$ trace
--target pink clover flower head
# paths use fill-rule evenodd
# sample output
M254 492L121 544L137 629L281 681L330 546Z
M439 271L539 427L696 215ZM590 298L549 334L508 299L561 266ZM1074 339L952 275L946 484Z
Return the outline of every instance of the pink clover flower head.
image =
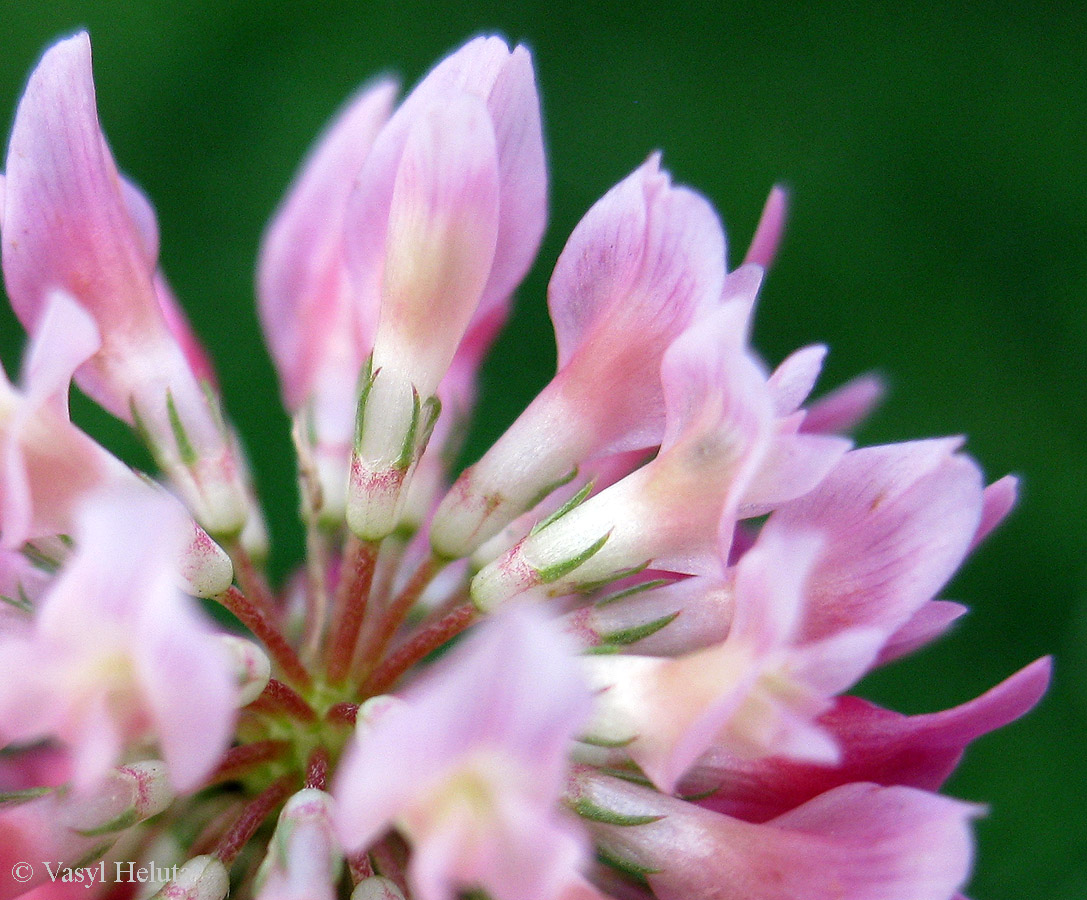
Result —
M78 893L43 864L28 883L6 877L25 859L92 873L109 864L154 866L153 900L240 900L455 900L709 900L960 900L974 858L970 824L981 808L936 794L973 741L1029 712L1047 690L1052 661L1039 659L980 696L950 709L906 716L849 694L865 674L939 638L966 609L940 595L966 557L1011 512L1018 494L1014 475L987 483L956 437L857 448L845 434L881 400L884 381L868 373L812 399L828 349L813 343L767 367L750 344L752 310L783 239L789 197L773 187L742 265L728 269L724 227L707 197L673 183L656 152L589 209L557 259L546 296L558 346L557 373L493 446L461 473L453 467L477 394L477 373L537 252L546 222L548 176L531 54L497 37L476 37L437 64L397 106L393 80L373 81L352 96L316 143L263 236L257 268L256 303L294 439L306 556L277 588L266 570L267 537L238 436L222 416L213 367L158 265L160 236L152 203L118 171L97 120L88 36L80 33L47 49L19 103L0 187L0 241L6 290L30 340L16 384L0 375L0 896L69 900ZM145 441L160 471L134 472L69 419L72 381Z

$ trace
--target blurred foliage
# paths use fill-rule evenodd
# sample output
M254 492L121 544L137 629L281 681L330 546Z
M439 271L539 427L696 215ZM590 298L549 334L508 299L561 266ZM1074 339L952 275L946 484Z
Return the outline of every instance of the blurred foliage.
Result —
M1084 348L1087 332L1087 7L1045 3L731 4L700 0L673 7L643 2L334 0L322 3L129 0L35 4L2 0L5 51L0 57L0 98L12 112L27 73L47 42L83 26L92 32L101 117L119 162L155 200L161 221L164 266L218 364L228 406L252 454L276 543L274 566L282 575L302 552L286 423L252 308L252 266L261 231L310 141L346 95L375 72L393 70L410 86L436 59L474 33L493 30L529 44L537 60L552 174L552 219L538 266L520 292L517 313L485 373L483 404L467 454L474 457L507 425L553 370L553 349L544 302L548 272L572 227L595 198L659 147L676 178L712 198L730 229L733 262L741 257L769 185L782 180L792 191L793 213L783 252L763 292L755 340L771 363L807 341L831 346L823 386L876 367L893 385L889 400L860 436L866 443L959 432L993 478L1013 470L1024 479L1021 507L965 568L947 592L975 610L951 637L870 680L867 695L912 712L963 702L1042 653L1057 654L1056 684L1040 711L974 748L948 789L993 807L979 826L980 860L971 891L977 898L1082 897L1087 883L1087 781L1082 772L1087 713L1087 614ZM75 415L112 446L138 453L122 428L80 402ZM6 308L0 315L0 343L9 372L16 366L22 332Z

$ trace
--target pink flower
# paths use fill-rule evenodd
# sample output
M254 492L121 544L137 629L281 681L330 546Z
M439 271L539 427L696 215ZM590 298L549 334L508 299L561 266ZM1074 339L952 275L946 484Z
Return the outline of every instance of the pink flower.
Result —
M174 564L186 529L170 504L149 494L132 495L100 495L82 509L73 535L77 548L40 603L30 633L6 636L0 656L0 734L7 742L57 737L72 753L74 783L82 790L91 790L129 748L152 740L160 746L175 788L190 791L208 774L228 742L234 716L236 690L227 658L211 631L175 588Z
M218 409L199 381L204 358L157 273L158 238L153 211L140 192L120 177L97 120L87 35L78 35L51 47L33 73L16 115L7 157L3 219L3 268L7 290L18 317L32 333L41 328L47 304L55 291L67 293L92 316L102 345L76 372L82 388L112 413L144 430L157 459L183 490L202 524L214 533L239 532L245 522L248 503L241 462Z
M559 352L557 374L489 452L457 478L451 466L475 399L477 371L537 250L546 220L547 173L531 55L495 36L474 39L439 63L394 111L390 80L358 92L319 140L263 238L258 273L259 312L293 430L307 560L276 590L263 565L260 518L236 435L221 417L213 370L158 266L159 236L151 203L118 172L97 120L88 37L79 34L47 50L19 105L0 189L0 235L7 292L32 339L16 386L0 375L0 896L71 900L51 867L151 866L158 900L270 900L454 900L653 900L959 900L973 860L970 822L980 808L935 794L972 741L1030 711L1048 686L1050 660L1039 660L973 701L943 712L907 717L845 694L869 671L938 638L966 608L939 595L959 565L1015 505L1014 476L988 485L956 437L857 449L842 435L877 403L883 383L868 374L810 402L827 348L806 345L770 370L750 346L750 319L764 273L782 245L787 196L773 188L742 266L728 272L723 228L709 201L662 173L657 152L590 209L560 255L548 292ZM167 484L124 466L68 419L72 379L147 442ZM186 593L221 604L221 632ZM38 878L18 883L29 860Z
M427 442L436 417L435 394L470 326L477 324L471 344L488 340L510 293L527 269L542 233L545 186L538 106L528 54L520 47L511 52L500 38L471 41L428 75L405 101L379 135L359 175L347 212L348 255L364 329L359 340L373 349L360 406L347 516L351 529L364 539L382 538L395 528L403 505L402 491ZM374 331L364 330L376 318Z
M340 837L348 851L368 844L396 822L413 844L411 884L423 900L452 897L452 887L479 884L498 900L546 898L576 870L583 852L578 834L554 809L565 775L567 745L585 718L589 697L569 659L567 645L540 614L517 608L495 620L405 694L403 705L392 707L358 735L334 786Z

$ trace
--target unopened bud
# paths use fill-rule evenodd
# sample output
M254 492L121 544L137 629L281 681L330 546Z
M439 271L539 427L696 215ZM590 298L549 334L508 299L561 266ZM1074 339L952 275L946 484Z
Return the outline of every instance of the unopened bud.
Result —
M395 883L386 877L374 876L361 880L354 888L350 900L405 900L405 895Z
M254 701L261 694L268 683L271 673L271 663L265 652L252 641L232 635L222 635L218 637L230 658L239 691L237 705L243 707Z
M229 556L200 526L193 522L192 527L193 534L181 561L180 572L183 590L197 597L208 598L216 596L229 588L233 579L233 568Z
M61 816L64 825L74 831L87 836L107 834L132 826L164 810L174 799L166 766L162 761L152 760L119 767L108 774L102 785L85 798L75 795L62 808Z
M229 877L227 869L221 861L213 856L206 855L193 858L187 862L178 870L177 875L153 896L152 900L224 900L229 890Z

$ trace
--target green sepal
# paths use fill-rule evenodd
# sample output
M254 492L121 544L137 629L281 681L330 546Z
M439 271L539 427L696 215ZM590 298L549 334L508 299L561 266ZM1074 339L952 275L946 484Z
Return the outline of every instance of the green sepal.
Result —
M573 496L557 509L533 526L529 536L534 535L567 514L582 503L590 495L596 481L591 481L585 485Z
M67 868L76 869L85 868L96 862L110 850L115 842L115 838L94 847L81 857L75 861Z
M644 866L622 857L602 847L597 847L596 857L599 862L612 868L645 885L647 875L658 874L661 870Z
M52 789L41 787L22 790L0 792L0 808L15 806L37 799L50 793Z
M579 593L591 593L617 580L635 575L645 570L651 562L648 560L643 563L615 572L604 578L591 582L584 583L578 586Z
M586 648L582 652L586 655L611 655L619 653L624 649L621 645L602 643L597 645Z
M198 456L188 436L178 411L171 391L167 389L166 398L167 414L178 452L179 458L184 465L191 466L197 462Z
M577 477L579 469L575 466L570 472L556 480L545 485L525 508L527 510L533 508L541 502L554 491L566 485Z
M651 780L638 770L630 770L607 767L599 769L601 773L607 775L647 788L655 788Z
M579 743L587 744L591 746L609 749L620 749L630 745L636 738L636 736L624 739L613 740L589 735L583 735L576 738Z
M572 557L549 566L537 570L542 583L547 584L555 582L580 566L597 553L606 543L610 537L612 531L610 530L579 553Z
M436 395L431 395L422 406L422 426L419 432L417 453L417 457L421 456L428 444L442 409L441 399Z
M59 569L62 561L43 551L36 545L32 542L28 542L21 547L21 552L26 559L33 565L40 570L50 575L56 573Z
M357 455L361 447L365 424L365 413L368 397L380 369L374 372L372 352L359 374L358 397L356 408L354 451Z
M680 610L674 612L644 624L601 635L602 643L624 646L634 643L651 635L664 628L678 617Z
M626 827L633 827L652 823L663 819L664 815L624 815L602 807L585 798L580 798L571 804L572 809L580 816L591 821L612 825Z
M130 396L129 401L129 408L132 421L132 426L138 437L157 459L157 455L155 445L139 411L134 398Z
M394 467L401 471L407 471L414 463L416 459L416 437L419 432L419 427L421 407L419 395L414 385L412 385L412 410L410 424L403 441L399 455L394 463Z
M91 837L104 835L125 829L137 823L139 819L135 809L130 809L107 822L97 827L90 829L71 829L80 836Z
M638 584L615 592L606 596L595 602L595 606L599 608L622 600L634 595L672 583L672 579L664 578L660 578Z
M17 585L18 597L10 597L6 595L0 595L0 601L5 602L21 612L28 613L32 613L34 609L33 605L26 593L21 582Z

